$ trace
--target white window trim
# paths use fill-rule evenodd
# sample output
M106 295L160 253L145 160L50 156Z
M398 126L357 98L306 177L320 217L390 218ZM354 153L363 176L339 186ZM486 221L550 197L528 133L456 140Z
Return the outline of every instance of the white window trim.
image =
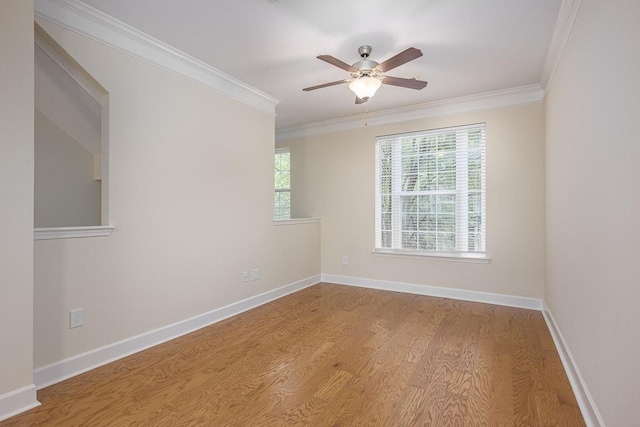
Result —
M291 186L290 186L286 188L275 188L275 194L282 193L289 193L290 196L291 194ZM275 154L276 156L280 154L290 153L290 148L286 147L285 148L281 148L275 149ZM289 220L291 218L285 218L275 219L274 217L274 225L276 220L277 221ZM289 195L289 210L291 213L291 199ZM289 176L291 176L291 168L287 171L289 172Z
M276 226L299 225L300 224L321 223L322 219L313 217L315 218L296 218L273 220L273 224Z
M401 222L397 216L401 215L401 198L403 194L400 180L392 179L391 201L392 205L392 248L381 248L381 234L377 227L381 220L380 201L376 200L375 218L376 222L374 255L420 259L431 259L483 263L487 263L491 260L486 251L486 164L483 168L485 172L481 178L482 210L483 214L482 223L482 231L484 238L484 252L467 252L462 249L468 247L468 234L460 231L468 230L468 198L462 203L456 203L456 236L463 236L463 239L456 239L456 252L447 252L400 249L402 236ZM467 147L462 156L456 151L456 189L449 192L453 194L469 193L468 186L468 129L478 125L470 124L471 125L454 126L447 129L456 131L456 141L461 143ZM401 170L401 144L392 144L391 153L392 170ZM380 181L376 171L375 193L377 198L380 193ZM428 133L445 129L435 129L428 131L411 132L404 135ZM375 161L377 170L379 166L379 150L376 149ZM485 162L486 150L485 146L482 161Z
M485 253L461 253L439 252L429 252L407 251L388 249L373 249L372 254L376 256L401 258L410 259L424 259L454 262L479 263L485 264L490 262L491 258Z

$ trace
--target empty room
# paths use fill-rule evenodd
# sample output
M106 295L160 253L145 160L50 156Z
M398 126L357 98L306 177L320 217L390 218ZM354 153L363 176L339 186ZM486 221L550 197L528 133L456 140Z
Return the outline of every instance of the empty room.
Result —
M4 0L0 10L0 426L609 426L638 426L640 327L640 281L633 265L640 257L640 146L633 124L640 115L640 2L581 0L396 1L218 0Z

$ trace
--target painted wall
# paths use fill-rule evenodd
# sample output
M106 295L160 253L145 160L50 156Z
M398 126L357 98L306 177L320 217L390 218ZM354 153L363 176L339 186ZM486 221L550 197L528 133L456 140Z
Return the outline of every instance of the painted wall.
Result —
M100 155L102 151L101 146L101 121L102 107L74 79L39 46L35 47L35 108L45 115L86 149L95 155ZM78 74L83 74L83 70L78 70Z
M274 117L135 58L45 21L38 20L42 27L110 93L110 222L117 227L111 237L37 241L35 247L35 368L177 322L320 273L319 224L277 227L273 225L273 187ZM69 310L79 307L85 309L85 326L71 330L68 324ZM261 269L261 280L242 283L241 272L257 267Z
M544 116L542 104L530 105L436 118L380 127L365 127L360 129L280 142L278 146L292 148L292 201L294 216L315 216L323 218L322 233L322 273L329 274L455 288L537 298L542 298L544 275L544 150ZM474 123L486 122L487 158L487 249L492 261L487 264L480 264L374 256L374 152L376 136ZM343 255L349 256L349 265L342 265Z
M34 80L33 49L33 2L18 0L7 0L0 3L0 242L0 395L32 384L33 314L33 181L34 162L33 142ZM0 418L2 414L3 402L0 398Z
M96 225L101 224L101 182L94 179L94 155L37 109L35 113L35 216L35 227L58 227Z
M640 258L640 147L636 126L640 112L640 56L638 52L640 37L640 3L633 0L602 3L595 0L583 0L569 40L546 97L546 260L547 272L545 298L571 350L584 379L608 427L637 425L637 399L640 394L640 368L636 360L640 349L640 311L637 306L640 299L640 281L636 267Z

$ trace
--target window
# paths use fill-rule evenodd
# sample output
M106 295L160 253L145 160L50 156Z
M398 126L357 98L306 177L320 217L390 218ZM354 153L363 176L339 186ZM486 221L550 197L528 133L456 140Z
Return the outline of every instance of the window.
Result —
M381 137L376 140L376 222L375 251L400 252L461 256L483 256L486 251L485 148L485 124L473 125Z
M291 206L290 173L290 152L288 148L281 149L277 149L275 153L275 200L274 219L289 219L291 215Z

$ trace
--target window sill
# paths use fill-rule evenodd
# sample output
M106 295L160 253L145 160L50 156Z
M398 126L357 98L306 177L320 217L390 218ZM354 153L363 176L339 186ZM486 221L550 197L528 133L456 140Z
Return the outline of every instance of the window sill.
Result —
M105 226L91 226L69 227L34 228L34 240L63 239L74 238L97 237L110 236L115 227L116 226L110 225Z
M302 224L315 223L319 223L323 220L320 218L292 218L290 219L282 219L278 220L274 219L273 222L274 225L279 226L293 225Z
M490 262L491 258L484 254L465 254L443 253L421 253L404 251L390 250L373 250L372 254L376 256L405 258L410 259L423 259L445 261L456 262L479 263L483 263L485 264Z

